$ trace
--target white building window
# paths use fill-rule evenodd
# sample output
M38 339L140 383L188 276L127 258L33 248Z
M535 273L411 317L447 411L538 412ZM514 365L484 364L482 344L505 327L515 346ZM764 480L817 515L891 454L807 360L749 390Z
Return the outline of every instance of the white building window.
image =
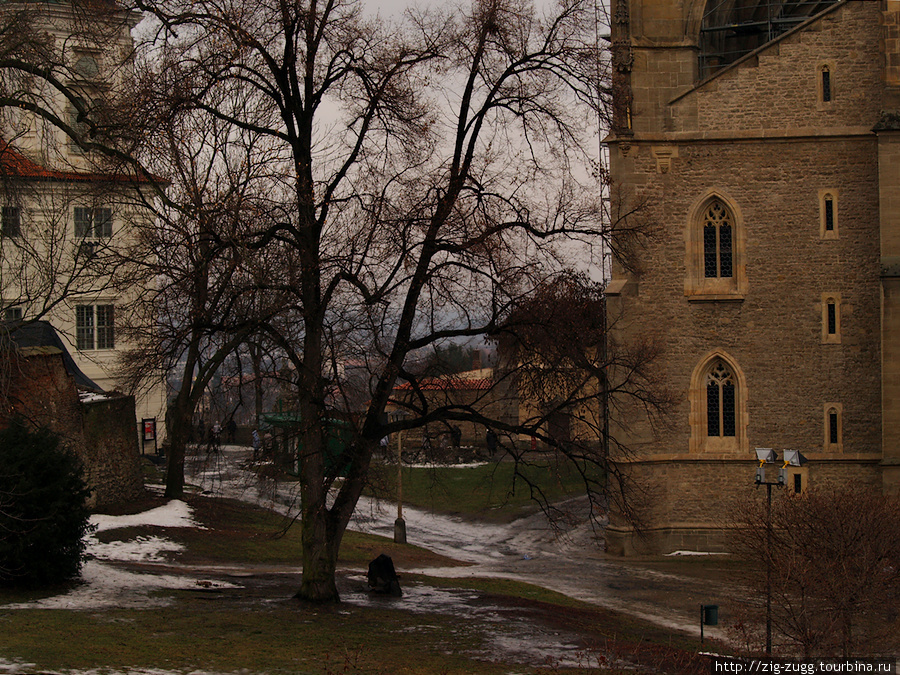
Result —
M76 348L81 351L94 350L109 350L115 348L114 314L114 306L107 304L99 304L95 305L76 305Z
M112 238L112 214L109 208L74 207L74 215L75 237L79 239L97 240Z
M18 238L21 234L20 208L12 206L6 206L2 208L2 217L0 217L0 236L7 238Z

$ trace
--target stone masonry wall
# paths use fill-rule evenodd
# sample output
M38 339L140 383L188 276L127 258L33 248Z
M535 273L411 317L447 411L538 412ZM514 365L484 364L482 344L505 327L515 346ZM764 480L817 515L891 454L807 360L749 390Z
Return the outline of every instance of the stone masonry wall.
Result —
M126 502L139 497L143 490L143 484L139 453L134 424L135 416L135 399L129 396L118 395L112 397L83 403L85 425L84 430L85 447L84 458L89 483L94 491L93 498L96 506Z
M645 524L639 534L621 522L614 522L606 531L607 552L617 555L657 554L680 550L709 551L728 551L730 546L730 532L735 526L745 504L766 499L766 487L754 485L756 461L697 461L693 462L666 462L638 464L632 467L632 475L649 489L638 505ZM879 468L876 461L833 461L829 462L811 462L806 469L808 484L824 489L850 485L874 489L880 489ZM777 481L779 467L770 465L766 469L766 480ZM788 485L773 490L791 490L790 480Z
M0 424L17 414L37 425L46 426L63 437L84 464L86 481L93 494L88 501L91 507L123 502L138 496L143 488L142 477L134 428L135 410L133 397L118 396L89 404L81 404L73 379L66 370L60 352L31 354L12 358L6 409L0 411Z
M691 376L701 357L714 347L722 348L735 358L747 377L750 446L797 447L805 452L823 449L823 403L840 401L844 407L844 451L877 452L880 445L880 309L877 171L874 138L742 144L706 143L682 144L668 174L658 174L649 146L633 147L628 158L635 181L647 183L641 194L649 199L647 218L656 226L648 247L642 251L641 273L636 282L637 296L627 298L624 322L630 335L654 335L666 346L659 372L680 395L675 424L654 452L687 452L690 433L688 394ZM747 294L741 302L691 302L685 295L685 231L691 206L712 186L729 196L742 212L746 237ZM841 300L841 344L822 344L822 293L839 292ZM838 195L838 239L820 237L819 190L833 188Z
M81 453L83 440L81 433L83 425L83 416L74 381L65 369L60 352L31 354L27 357L12 355L4 366L8 368L9 376L5 410L0 411L0 423L16 415L20 415L34 424L46 426L55 432L69 439L77 451Z
M760 130L780 130L805 127L819 134L824 126L873 126L872 108L880 106L882 86L881 17L880 2L853 2L828 13L802 31L787 36L762 50L758 55L722 73L677 101L670 109L669 129L673 131L698 131L706 133L723 130L744 133ZM820 67L829 65L833 98L830 103L821 103L819 89Z
M633 451L626 463L630 476L647 490L640 497L648 538L642 541L613 513L607 539L611 552L665 551L680 547L723 545L722 512L753 490L753 447L801 450L810 460L804 479L810 488L850 479L877 485L881 455L881 285L878 142L871 129L879 119L883 70L879 3L849 2L688 93L671 106L670 114L635 121L635 136L611 144L612 178L634 202L645 202L641 216L653 229L640 251L636 275L615 269L610 310L614 340L654 338L665 347L655 371L674 393L677 403L666 427L651 428L638 417L622 421L623 440ZM703 358L716 348L731 356L745 378L747 444L742 450L698 451L691 441L691 377ZM699 236L690 216L712 192L724 198L740 220L741 272L746 274L746 290L727 298L691 298L691 237ZM830 344L823 338L823 295L839 296L840 340ZM825 403L840 405L842 421L842 447L825 447ZM836 234L823 237L821 199L824 190L836 196ZM828 64L833 76L833 103L821 103L817 79L822 64Z

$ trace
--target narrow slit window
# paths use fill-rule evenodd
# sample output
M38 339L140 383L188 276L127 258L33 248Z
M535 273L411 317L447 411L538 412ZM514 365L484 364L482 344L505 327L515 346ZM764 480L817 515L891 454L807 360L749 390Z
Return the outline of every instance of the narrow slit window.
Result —
M828 102L832 101L832 86L830 70L828 66L823 66L821 73L822 99L823 102Z
M827 333L831 336L836 335L837 331L837 307L834 299L827 302Z
M798 473L793 475L793 486L795 494L800 494L802 491L802 475Z
M826 232L834 232L835 227L834 208L834 196L828 193L824 198L824 226Z
M829 444L837 445L839 441L838 412L834 409L831 409L828 414L828 436Z

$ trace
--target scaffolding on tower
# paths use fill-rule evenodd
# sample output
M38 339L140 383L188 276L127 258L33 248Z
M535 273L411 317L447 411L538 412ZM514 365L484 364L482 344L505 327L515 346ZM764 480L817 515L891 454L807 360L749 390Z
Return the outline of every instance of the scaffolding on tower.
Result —
M837 3L840 0L709 0L704 13L700 30L700 75L703 79L780 36Z

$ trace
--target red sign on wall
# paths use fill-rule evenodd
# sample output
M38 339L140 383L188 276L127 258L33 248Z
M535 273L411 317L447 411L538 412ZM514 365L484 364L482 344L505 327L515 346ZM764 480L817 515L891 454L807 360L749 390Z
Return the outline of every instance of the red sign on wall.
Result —
M144 441L151 441L155 440L156 436L156 421L154 417L149 419L142 419L143 427L143 437Z

